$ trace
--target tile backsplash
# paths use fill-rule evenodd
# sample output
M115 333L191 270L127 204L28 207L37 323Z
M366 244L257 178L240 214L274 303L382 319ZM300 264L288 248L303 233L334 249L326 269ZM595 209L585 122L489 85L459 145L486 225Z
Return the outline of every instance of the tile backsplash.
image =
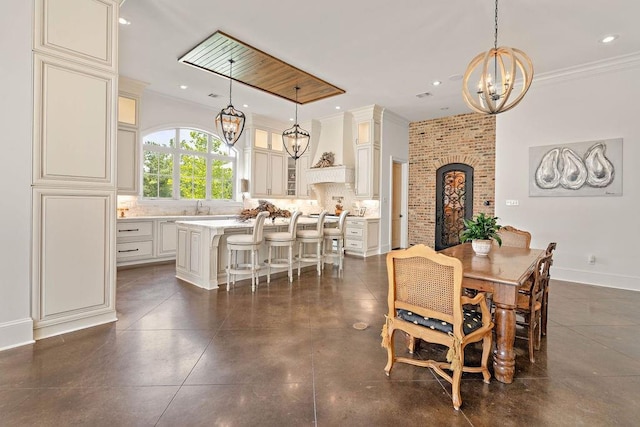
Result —
M313 186L313 194L317 197L309 199L267 199L280 209L286 209L291 211L300 210L305 214L319 213L322 209L326 209L331 214L335 213L335 206L340 198L343 208L355 214L355 208L366 208L365 217L379 217L379 200L361 200L356 198L353 189L343 184L333 183ZM118 196L118 217L123 211L125 217L176 215L195 215L198 202L194 200L144 200L134 196ZM219 215L228 214L239 214L242 209L257 207L259 199L248 198L243 201L216 202L208 201L202 201L199 207L201 214Z

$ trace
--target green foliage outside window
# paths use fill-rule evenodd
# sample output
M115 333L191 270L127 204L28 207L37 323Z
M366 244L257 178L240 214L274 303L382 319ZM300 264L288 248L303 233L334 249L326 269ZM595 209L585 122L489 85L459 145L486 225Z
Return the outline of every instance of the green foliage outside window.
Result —
M220 139L213 135L189 129L178 129L178 135L180 142L177 150L173 137L167 141L166 137L167 131L161 131L146 137L144 143L143 186L143 197L156 198L172 198L174 180L173 173L174 159L179 162L179 197L183 199L207 199L207 186L209 182L210 199L229 200L233 198L234 160L230 159L219 159L219 155L227 158L235 156ZM154 141L154 135L159 142ZM208 161L210 166L207 171Z

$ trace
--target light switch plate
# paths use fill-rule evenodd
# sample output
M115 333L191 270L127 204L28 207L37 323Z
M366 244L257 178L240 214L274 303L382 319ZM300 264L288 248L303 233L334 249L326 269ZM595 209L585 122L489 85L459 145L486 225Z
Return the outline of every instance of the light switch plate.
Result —
M519 201L517 200L506 200L506 206L517 206L519 205Z

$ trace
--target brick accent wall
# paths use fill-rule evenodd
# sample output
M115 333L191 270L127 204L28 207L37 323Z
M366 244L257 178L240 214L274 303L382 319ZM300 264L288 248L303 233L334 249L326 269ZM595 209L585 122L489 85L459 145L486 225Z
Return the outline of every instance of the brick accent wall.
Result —
M434 248L435 236L436 182L436 172L439 167L451 163L462 163L474 167L474 186L473 215L481 212L494 215L495 185L495 116L474 113L409 123L409 197L408 210L409 244L425 244ZM484 205L484 201L491 201L489 206Z

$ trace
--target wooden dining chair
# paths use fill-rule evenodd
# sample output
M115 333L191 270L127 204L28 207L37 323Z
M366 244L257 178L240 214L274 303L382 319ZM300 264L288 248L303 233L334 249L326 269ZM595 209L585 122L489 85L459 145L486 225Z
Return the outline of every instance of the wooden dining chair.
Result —
M500 228L497 233L500 237L502 241L502 245L510 247L530 248L531 236L529 232L517 229L517 228L508 225ZM494 239L494 244L498 244L497 243Z
M518 293L518 299L516 305L516 325L522 327L527 334L520 334L516 333L516 338L521 339L528 340L528 345L529 359L533 364L535 360L534 350L539 350L542 332L542 313L545 293L549 282L549 271L551 264L552 256L546 253L542 258L538 259L535 270L534 270L530 287L528 294L522 293Z
M440 254L425 245L417 245L405 250L396 250L387 254L388 289L388 312L382 331L382 346L387 349L388 360L384 370L389 375L394 363L399 362L429 368L452 384L452 398L454 409L459 409L462 403L460 391L460 383L463 372L482 373L484 382L489 383L491 375L488 369L488 360L491 348L493 322L485 300L485 295L481 292L472 298L462 295L463 266L459 259ZM430 343L443 345L449 348L446 361L426 360L396 356L394 342L394 334L398 329L413 337ZM466 345L482 341L482 355L479 367L466 366L464 354Z
M541 334L546 337L547 331L548 307L549 296L550 282L550 275L548 281L547 281L545 289L544 288L543 304L541 316L542 316L541 325ZM556 242L550 242L546 250L546 254L551 256L549 263L550 267L553 263L553 252L556 248L557 244Z

